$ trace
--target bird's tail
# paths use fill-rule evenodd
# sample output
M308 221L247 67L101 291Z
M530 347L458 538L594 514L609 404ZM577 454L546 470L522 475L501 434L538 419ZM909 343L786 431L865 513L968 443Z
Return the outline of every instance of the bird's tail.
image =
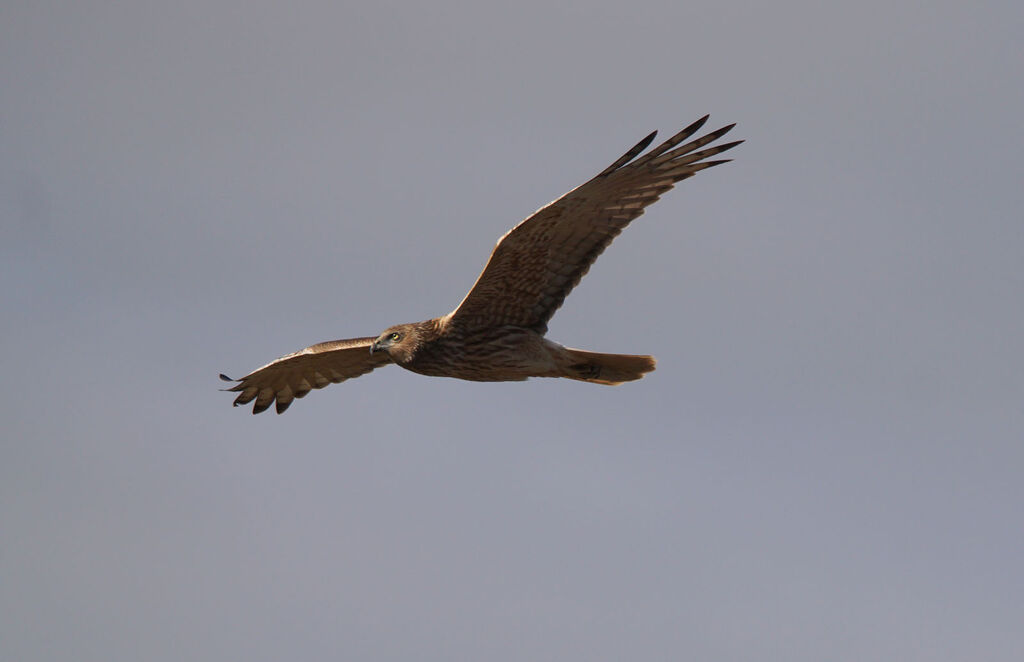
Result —
M561 376L572 379L606 385L617 385L624 382L637 380L655 369L656 361L654 357L643 355L609 354L592 352L568 348L564 348L564 356L568 359L563 365Z

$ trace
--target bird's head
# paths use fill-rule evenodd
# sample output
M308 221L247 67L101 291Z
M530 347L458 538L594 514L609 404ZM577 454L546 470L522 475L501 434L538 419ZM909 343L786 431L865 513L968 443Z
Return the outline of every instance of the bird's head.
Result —
M419 335L416 326L411 324L403 324L390 327L378 336L370 347L370 354L380 351L384 351L397 363L406 363L412 359L419 344Z

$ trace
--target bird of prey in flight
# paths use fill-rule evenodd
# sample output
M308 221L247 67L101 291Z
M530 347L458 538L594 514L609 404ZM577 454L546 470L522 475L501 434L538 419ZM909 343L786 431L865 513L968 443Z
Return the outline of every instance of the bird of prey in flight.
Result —
M451 313L426 321L392 326L376 336L323 342L280 358L235 381L221 373L222 380L238 382L226 391L238 392L234 406L254 402L253 413L260 413L275 403L278 415L312 390L353 378L392 363L416 373L478 381L521 381L531 377L560 377L609 386L636 380L656 367L652 356L597 353L565 347L545 337L549 320L602 252L627 225L677 183L704 169L730 161L708 159L743 142L739 141L709 146L734 127L729 125L685 143L706 123L707 115L643 155L657 133L651 133L595 177L533 213L498 240L485 267L468 294Z

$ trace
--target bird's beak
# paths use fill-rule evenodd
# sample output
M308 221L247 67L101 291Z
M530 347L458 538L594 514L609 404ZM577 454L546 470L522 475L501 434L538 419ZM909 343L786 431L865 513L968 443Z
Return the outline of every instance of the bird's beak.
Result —
M370 354L373 355L377 350L378 352L380 348L377 341L374 341L371 345L369 349Z

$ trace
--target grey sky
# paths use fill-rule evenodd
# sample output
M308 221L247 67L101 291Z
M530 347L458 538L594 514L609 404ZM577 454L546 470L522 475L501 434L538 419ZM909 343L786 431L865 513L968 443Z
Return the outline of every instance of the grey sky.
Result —
M6 660L149 661L374 660L1024 660L1024 361L1021 35L1024 13L1019 3L587 2L455 3L207 2L8 2L0 12L0 358L0 657ZM422 377L393 368L309 395L281 417L231 408L216 373L240 374L315 341L369 334L450 311L471 285L496 239L522 217L598 172L654 127L668 135L708 111L712 127L738 121L735 161L684 182L619 237L553 320L550 337L575 347L658 356L657 372L617 389L556 380L486 385Z

